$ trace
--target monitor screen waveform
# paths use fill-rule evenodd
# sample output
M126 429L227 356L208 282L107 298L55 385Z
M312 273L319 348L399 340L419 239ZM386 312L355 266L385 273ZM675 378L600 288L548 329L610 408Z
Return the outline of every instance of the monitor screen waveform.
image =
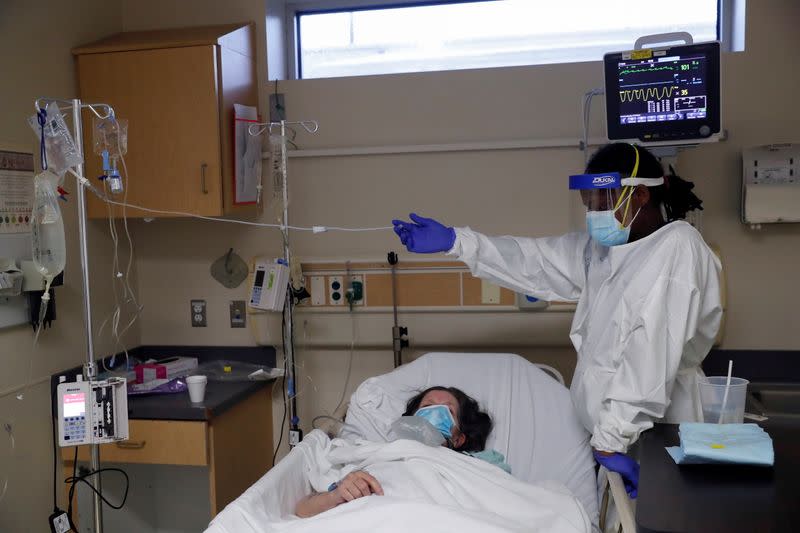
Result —
M673 56L635 60L619 61L617 65L619 88L619 124L634 124L652 122L680 121L690 119L704 119L707 115L707 107L706 58L702 55L690 57Z

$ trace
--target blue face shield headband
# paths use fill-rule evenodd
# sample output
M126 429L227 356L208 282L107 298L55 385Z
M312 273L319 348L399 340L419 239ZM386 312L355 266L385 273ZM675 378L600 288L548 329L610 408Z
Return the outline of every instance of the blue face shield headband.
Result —
M432 405L418 409L414 414L414 416L420 417L426 420L444 435L449 440L452 436L452 430L455 425L455 421L448 407L444 405Z

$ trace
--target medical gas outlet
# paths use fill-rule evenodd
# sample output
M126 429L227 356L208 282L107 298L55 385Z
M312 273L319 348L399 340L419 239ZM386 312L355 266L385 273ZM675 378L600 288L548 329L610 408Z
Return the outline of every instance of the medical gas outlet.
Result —
M331 276L327 278L328 292L329 298L328 305L335 306L341 306L346 304L350 306L364 305L364 283L362 275L351 275L349 276ZM312 281L312 296L313 294L313 283Z
M351 307L357 305L364 305L364 288L363 277L359 275L351 275L349 278L349 285L345 291L345 299Z

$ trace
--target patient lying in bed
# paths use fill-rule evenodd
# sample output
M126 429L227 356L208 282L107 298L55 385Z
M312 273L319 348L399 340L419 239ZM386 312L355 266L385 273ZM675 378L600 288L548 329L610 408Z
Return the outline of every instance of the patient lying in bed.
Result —
M528 532L533 530L542 533L590 533L591 523L581 504L569 490L557 483L531 484L518 480L502 469L466 453L483 450L493 425L490 416L479 409L477 402L458 389L434 386L409 400L403 418L422 418L440 434L440 445L402 438L388 442L373 442L364 440L330 439L321 432L311 433L303 443L304 475L314 492L297 503L295 513L302 518L271 524L269 531L300 533L320 531L346 531L353 533L411 531L456 531L460 533Z
M480 410L478 402L456 387L431 387L408 400L404 417L415 416L424 419L440 432L443 438L441 445L459 452L481 452L492 429L492 421L490 415ZM384 495L383 489L379 481L366 471L358 470L348 474L341 480L333 484L327 492L313 494L302 499L296 506L296 514L301 517L310 517L356 499L372 495Z

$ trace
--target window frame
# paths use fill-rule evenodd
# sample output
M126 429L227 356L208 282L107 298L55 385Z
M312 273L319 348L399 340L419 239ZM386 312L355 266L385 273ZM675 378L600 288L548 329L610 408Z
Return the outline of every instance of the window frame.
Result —
M406 7L496 1L495 0L329 0L282 0L285 5L285 31L284 40L286 55L286 79L301 79L299 75L301 67L299 55L300 40L298 15L308 14L338 12L347 10L352 11ZM722 51L744 51L744 32L746 0L718 0L718 15L717 32Z

